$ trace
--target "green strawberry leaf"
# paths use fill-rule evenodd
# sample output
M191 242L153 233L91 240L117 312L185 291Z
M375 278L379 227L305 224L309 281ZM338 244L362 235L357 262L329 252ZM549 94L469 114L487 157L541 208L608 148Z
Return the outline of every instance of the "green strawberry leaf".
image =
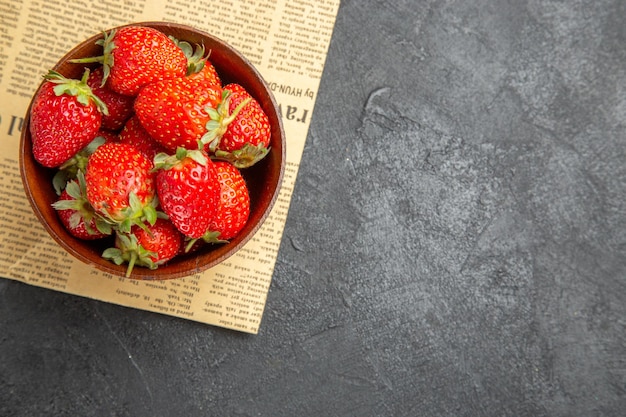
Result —
M103 251L103 252L101 256L106 259L113 261L116 265L121 265L124 261L121 250L117 248L108 248Z
M68 181L72 178L69 172L65 170L58 170L53 177L52 182L54 188L57 194L60 195L67 185Z
M135 265L156 269L159 266L151 259L158 256L156 253L146 249L138 242L137 237L133 234L117 233L116 238L116 248L108 248L104 250L101 256L106 259L110 260L118 266L125 262L128 264L125 277L129 278Z
M90 72L89 68L86 68L81 79L82 80L70 79L65 77L57 71L51 70L44 76L44 79L55 84L53 91L57 96L66 95L74 96L79 103L87 107L92 101L102 114L107 115L109 114L107 105L96 95L93 92L87 83Z

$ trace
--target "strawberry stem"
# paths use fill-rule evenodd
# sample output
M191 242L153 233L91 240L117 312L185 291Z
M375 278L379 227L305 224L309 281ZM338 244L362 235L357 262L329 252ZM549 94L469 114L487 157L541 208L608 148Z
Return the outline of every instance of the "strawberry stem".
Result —
M100 56L80 58L70 60L71 63L81 63L85 64L94 63L99 63L103 65L103 76L101 86L104 86L110 74L110 70L114 63L114 57L112 52L116 46L113 40L116 32L115 28L108 33L103 32L103 38L99 39L95 42L98 45L103 47L103 54Z
M131 251L130 254L130 259L129 259L127 268L125 276L128 278L130 277L136 261L137 259L137 254L135 251Z
M220 239L220 232L216 231L208 230L204 235L199 238L191 238L186 245L184 251L186 253L188 253L197 241L201 239L206 243L219 244L225 243L229 243L229 240Z
M191 239L190 239L185 247L184 252L187 253L189 252L196 242L197 242L199 238L193 238Z
M152 260L157 257L157 253L145 249L139 242L137 238L133 233L127 234L118 232L116 235L115 247L107 248L102 254L102 258L113 261L117 266L125 262L128 264L125 276L129 278L135 266L142 266L151 269L155 269L159 266Z

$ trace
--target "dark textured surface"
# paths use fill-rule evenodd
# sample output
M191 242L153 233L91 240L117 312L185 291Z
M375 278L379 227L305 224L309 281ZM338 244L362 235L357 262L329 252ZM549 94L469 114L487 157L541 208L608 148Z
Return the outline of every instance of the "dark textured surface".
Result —
M253 336L84 299L2 280L0 289L0 416L545 416L622 416L626 405L626 6L622 1L342 1L260 334Z

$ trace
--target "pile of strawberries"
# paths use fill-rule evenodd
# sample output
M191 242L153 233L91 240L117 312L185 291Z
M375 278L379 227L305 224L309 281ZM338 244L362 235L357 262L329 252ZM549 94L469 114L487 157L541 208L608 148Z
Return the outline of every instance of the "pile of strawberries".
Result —
M154 268L205 243L224 243L237 236L247 222L250 211L250 197L241 170L251 166L267 155L270 141L270 121L257 101L239 84L223 84L203 47L174 39L153 28L140 26L127 26L107 33L96 43L102 47L102 55L72 60L76 64L89 64L81 79L68 79L58 72L50 71L33 101L29 126L35 159L44 166L57 169L53 184L59 196L54 205L63 223L73 236L87 240L112 238L112 245L101 255L119 265L126 262L129 277L134 266Z

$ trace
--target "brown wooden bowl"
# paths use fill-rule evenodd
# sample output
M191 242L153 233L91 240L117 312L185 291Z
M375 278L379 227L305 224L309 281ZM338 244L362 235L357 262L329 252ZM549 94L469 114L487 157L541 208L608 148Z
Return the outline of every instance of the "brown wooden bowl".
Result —
M162 22L142 22L132 24L153 27L166 34L191 43L204 45L224 84L235 82L241 84L258 101L269 118L271 127L270 153L253 167L241 170L250 190L251 208L249 220L240 234L228 243L219 245L206 245L196 252L176 258L154 270L141 267L134 267L131 279L158 280L177 278L194 274L216 265L230 257L249 241L267 217L279 193L285 166L285 136L277 104L265 81L252 64L241 54L223 41L207 33L185 25ZM87 242L74 237L65 229L52 205L57 198L51 182L56 170L43 167L33 158L29 124L30 106L28 107L22 132L20 146L20 172L28 199L37 217L54 240L69 253L84 263L117 276L125 276L127 265L117 265L101 257L103 250L112 246L112 240ZM98 34L82 42L66 54L53 68L68 78L80 79L85 66L69 62L70 59L102 55L102 48L94 43L103 35Z

